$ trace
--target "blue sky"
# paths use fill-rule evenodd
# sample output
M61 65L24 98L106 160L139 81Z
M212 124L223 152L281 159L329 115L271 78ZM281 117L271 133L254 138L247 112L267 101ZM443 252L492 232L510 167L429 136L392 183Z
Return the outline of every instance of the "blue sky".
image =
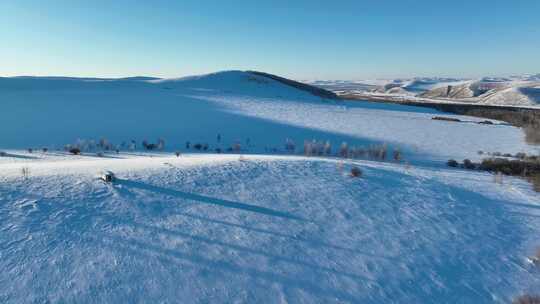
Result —
M1 0L0 5L0 75L52 75L116 77L142 75L173 77L233 69L256 69L299 79L352 79L419 76L453 76L470 77L532 73L540 73L540 0L405 1L318 1L244 0L217 1L159 1L96 0L90 1L62 0L41 1Z

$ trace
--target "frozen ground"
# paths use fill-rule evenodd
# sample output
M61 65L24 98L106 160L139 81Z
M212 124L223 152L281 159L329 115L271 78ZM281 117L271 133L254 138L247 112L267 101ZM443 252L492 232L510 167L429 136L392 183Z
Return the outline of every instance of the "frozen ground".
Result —
M499 186L489 174L445 168L446 159L478 158L477 150L508 153L538 152L538 148L525 144L520 130L503 124L477 125L472 118L458 116L471 123L456 123L430 120L441 113L419 108L376 104L327 101L264 79L236 72L176 80L154 80L0 79L4 127L0 129L0 149L9 153L0 159L0 302L15 303L79 302L86 303L146 302L159 303L491 303L506 303L519 294L540 290L540 270L527 260L540 243L540 197L524 180L508 178ZM282 149L285 138L293 138L299 150L305 139L330 140L335 148L344 140L352 146L386 143L403 151L406 162L341 161L332 158L268 155L268 148ZM96 157L94 152L74 157L54 149L79 138L96 139L103 137L116 141L166 138L166 151L161 153L125 152ZM196 154L183 148L186 140L223 148L238 140L243 144L244 154ZM110 186L95 178L104 169L115 171L120 181ZM363 169L363 177L357 180L346 175L353 163ZM28 153L21 148L48 146L51 151ZM185 152L180 158L171 155L176 149ZM22 168L28 168L28 178L23 178Z

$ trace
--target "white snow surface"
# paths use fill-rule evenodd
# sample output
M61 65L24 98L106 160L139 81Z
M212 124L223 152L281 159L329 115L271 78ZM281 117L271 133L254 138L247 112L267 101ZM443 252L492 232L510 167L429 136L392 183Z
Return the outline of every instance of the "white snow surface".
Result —
M540 106L540 84L534 85L528 85L522 86L512 86L503 90L494 93L482 100L482 103L488 104L503 105L525 105Z
M540 269L527 261L540 243L540 197L523 179L505 178L503 185L495 184L490 174L445 168L446 159L479 159L477 151L512 153L521 152L537 153L539 148L526 144L521 130L498 122L494 125L479 125L474 118L445 114L421 108L361 102L327 101L268 79L236 71L172 80L139 78L118 80L58 78L0 78L1 122L0 149L8 154L0 159L0 302L5 303L177 303L507 303L520 294L540 290ZM398 163L282 155L285 138L292 138L300 149L305 139L330 140L335 150L343 140L353 147L384 143L403 152L405 161ZM166 152L123 151L98 157L92 151L76 157L55 149L79 139L97 139L104 137L117 144L123 141L165 138ZM208 143L211 149L224 148L237 141L242 143L243 155L194 153L184 148L185 141ZM112 170L119 180L111 185L96 178L103 170ZM457 123L431 120L442 115L459 118L469 122ZM362 169L363 178L351 178L347 173L353 165ZM49 151L29 153L21 149L49 147ZM182 151L180 158L172 155L171 151Z

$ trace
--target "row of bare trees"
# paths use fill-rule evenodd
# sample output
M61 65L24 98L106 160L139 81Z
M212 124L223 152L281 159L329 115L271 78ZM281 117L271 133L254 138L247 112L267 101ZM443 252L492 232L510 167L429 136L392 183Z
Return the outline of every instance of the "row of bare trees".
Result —
M390 151L386 144L365 146L349 146L347 142L342 142L334 154L331 141L311 140L305 140L304 143L303 154L306 156L336 156L344 158L351 158L355 159L360 158L380 160L386 160L391 157L393 160L398 162L402 160L402 152L398 149L394 149ZM295 153L295 142L287 138L285 142L285 150L289 153Z

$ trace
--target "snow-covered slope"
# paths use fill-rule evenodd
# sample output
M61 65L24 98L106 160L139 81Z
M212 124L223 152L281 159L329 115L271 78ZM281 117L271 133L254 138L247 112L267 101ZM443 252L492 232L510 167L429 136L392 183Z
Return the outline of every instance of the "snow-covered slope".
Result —
M344 141L353 146L365 146L385 143L403 150L411 161L422 161L475 158L478 150L514 153L534 149L524 144L521 130L505 125L457 124L432 120L432 116L442 114L433 110L395 105L386 105L363 102L342 102L321 98L270 79L243 72L233 71L183 79L142 81L92 81L74 79L58 80L36 78L24 79L0 78L0 98L2 102L0 137L0 149L19 148L62 148L67 144L73 144L79 139L98 141L102 137L117 145L135 140L139 145L145 139L153 143L159 138L165 139L167 151L183 150L186 142L208 143L211 151L217 148L225 149L237 141L246 148L249 139L249 152L262 154L270 148L282 149L286 138L294 139L299 150L305 140L330 140L335 149ZM478 121L473 118L455 116L466 121ZM219 133L223 139L218 143L216 139Z
M464 83L466 80L451 78L440 78L436 77L432 78L426 77L417 77L419 78L405 79L383 79L367 80L349 81L343 80L333 81L329 80L323 81L305 81L309 84L330 90L340 94L363 93L371 92L384 93L396 95L413 95L422 93L433 89L450 85L458 85ZM403 90L394 89L399 87Z
M477 89L478 87L476 82L472 81L468 81L457 85L450 85L437 87L431 90L425 92L419 95L420 97L429 98L446 98L461 99L461 100L480 96L484 92Z
M452 101L494 105L505 105L534 107L540 105L540 81L537 74L528 76L496 77L486 77L474 80L447 78L425 78L351 81L311 81L310 84L333 91L340 95L357 96L366 96L375 95L380 96L401 97L415 101L415 96L421 99L426 99L430 102L443 101Z
M467 80L452 78L414 78L413 80L409 81L404 85L404 89L410 92L416 93L418 94L430 90L442 87L446 87L449 85L459 85L463 83L467 82Z
M0 240L3 245L0 263L0 298L7 302L206 302L373 303L406 302L411 303L506 302L516 294L540 286L538 274L525 258L538 239L540 200L522 180L508 180L503 187L493 183L490 175L428 168L418 168L357 161L364 172L363 179L353 179L343 174L351 167L332 160L283 157L248 156L238 162L238 156L197 155L178 158L130 158L115 160L68 160L61 163L38 162L31 166L33 176L29 182L20 179L18 166L4 166L0 181ZM114 170L120 179L112 188L95 179L95 172L102 168Z
M450 115L466 122L460 123L431 120L439 112L422 108L363 102L347 102L325 99L267 77L244 72L233 71L180 79L152 79L0 78L0 150L8 152L0 160L0 302L11 303L81 302L90 303L142 302L163 303L441 303L508 303L514 296L540 288L539 270L526 260L540 243L540 198L525 181L508 177L501 186L489 174L445 168L447 159L479 159L477 151L538 153L538 148L525 143L521 130L498 122L493 125L479 125L474 118ZM300 157L304 140L329 141L335 153L342 141L359 148L387 144L389 152L399 148L403 156L402 162ZM96 148L74 157L61 150L65 144L84 143L105 138L121 149L96 158ZM143 138L154 142L160 137L166 141L164 152L147 153L139 147ZM112 170L120 179L111 186L95 178L101 170ZM218 148L222 151L238 143L244 155L209 153ZM209 144L208 155L194 152L185 142ZM296 143L296 155L286 155L283 146L287 138ZM355 179L347 174L353 165L361 167L363 178ZM120 143L134 140L139 148L132 152ZM47 147L48 152L20 150ZM183 156L174 157L172 151L181 151Z
M488 104L507 105L531 105L533 106L540 105L540 83L536 84L523 86L517 86L506 88L502 90L493 92L489 94L484 98L483 97L482 103Z
M540 102L540 83L527 80L521 80L495 79L489 78L478 81L473 81L455 86L440 87L430 90L419 95L420 97L429 98L439 98L454 99L458 101L470 101L476 103L494 105L532 106L537 106Z

